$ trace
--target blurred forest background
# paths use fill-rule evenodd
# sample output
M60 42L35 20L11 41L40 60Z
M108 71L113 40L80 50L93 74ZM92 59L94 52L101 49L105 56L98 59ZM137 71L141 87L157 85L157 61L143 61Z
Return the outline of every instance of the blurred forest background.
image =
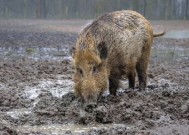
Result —
M189 0L0 0L0 19L90 19L100 15L100 14L113 11L127 9L134 10L139 12L149 19L154 20L160 20L158 19L165 20L189 20Z

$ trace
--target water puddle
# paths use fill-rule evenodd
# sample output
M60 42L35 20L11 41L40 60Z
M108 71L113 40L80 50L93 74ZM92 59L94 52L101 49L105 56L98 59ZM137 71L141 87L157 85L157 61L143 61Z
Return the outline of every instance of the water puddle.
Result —
M72 58L69 53L69 49L61 48L63 49L53 48L11 48L1 47L0 50L0 57L4 59L14 59L29 58L35 60L66 60L71 61L72 59ZM189 48L175 47L167 47L163 45L159 45L157 46L153 46L152 49L152 57L156 58L160 60L168 61L170 60L182 58L181 59L185 58L188 59L189 57Z
M166 38L170 38L177 39L189 38L189 30L184 30L180 31L176 30L171 30L173 31L167 31L166 34L162 37Z
M68 48L58 47L54 48L50 47L30 47L32 48L26 47L17 47L11 46L13 47L0 47L0 54L1 58L11 59L28 58L35 60L66 60L71 60L70 52Z
M174 60L185 59L189 59L189 48L175 47L166 47L162 45L157 45L159 46L153 46L152 49L152 58L154 58L158 60L159 61L167 61Z
M174 46L166 46L166 44L159 43L158 45L154 46L152 46L152 57L157 59L158 60L162 61L166 61L166 62L171 60L188 59L189 59L189 48L177 46L176 47ZM189 38L189 30L173 30L171 31L167 31L165 35L162 37L166 38L175 39L180 39L180 40L184 39Z
M26 47L22 46L20 47L14 46L11 46L7 47L0 47L0 58L7 59L12 59L29 58L35 60L72 60L71 56L70 55L70 49L68 48L63 47L59 46L55 47L41 47L37 46L33 47ZM155 57L167 60L173 59L181 57L181 58L185 57L189 57L189 48L175 47L168 47L164 45L160 44L157 46L153 46L153 52L152 50L153 57ZM167 38L173 38L178 39L189 38L189 30L184 30L182 31L167 31L165 35L162 37Z
M45 92L51 92L53 96L60 98L65 94L71 91L73 91L73 81L68 79L58 79L56 80L49 79L45 80L41 80L36 86L26 86L24 91L25 91L24 95L30 99L33 99L37 98L40 93Z
M85 133L90 130L92 129L96 130L100 130L104 129L107 130L111 128L123 128L127 130L129 130L132 128L123 124L111 124L95 125L85 126L81 125L71 124L63 125L55 124L53 125L44 125L32 126L26 125L17 127L17 131L23 133L29 133L34 132L43 133L47 135L52 135L50 134L57 135L64 135L67 131L67 133L76 134L80 134Z
M21 109L16 109L6 112L6 114L15 119L20 119L18 118L24 115L29 115L31 113L31 109L29 108L23 108Z

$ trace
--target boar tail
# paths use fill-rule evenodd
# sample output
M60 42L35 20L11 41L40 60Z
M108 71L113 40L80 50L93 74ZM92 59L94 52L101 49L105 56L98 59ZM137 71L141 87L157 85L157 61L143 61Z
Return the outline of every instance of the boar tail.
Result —
M162 36L165 34L165 31L163 31L159 33L153 33L153 37L157 37Z

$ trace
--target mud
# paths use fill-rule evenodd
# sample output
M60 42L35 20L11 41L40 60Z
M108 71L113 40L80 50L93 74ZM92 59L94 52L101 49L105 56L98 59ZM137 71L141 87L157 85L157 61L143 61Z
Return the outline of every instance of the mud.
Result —
M69 50L75 43L78 31L72 31L70 25L62 23L63 26L70 27L69 32L67 28L57 32L57 29L61 26L59 21L55 24L51 22L49 24L46 22L42 29L39 30L39 25L35 27L39 23L35 22L31 23L34 28L25 26L24 22L14 23L8 27L5 20L0 23L0 134L16 134L20 135L27 134L38 135L63 134L70 135L74 134L81 135L116 135L122 134L135 135L188 135L189 131L189 38L170 38L166 37L156 38L153 45L150 65L148 71L148 85L146 91L138 91L137 86L134 91L126 88L129 86L126 80L121 81L119 91L116 96L112 96L106 93L99 100L96 108L84 108L82 101L73 95L73 85L72 76L73 72ZM55 29L47 29L49 25L54 25ZM77 29L81 28L78 22ZM174 30L171 24L169 29Z

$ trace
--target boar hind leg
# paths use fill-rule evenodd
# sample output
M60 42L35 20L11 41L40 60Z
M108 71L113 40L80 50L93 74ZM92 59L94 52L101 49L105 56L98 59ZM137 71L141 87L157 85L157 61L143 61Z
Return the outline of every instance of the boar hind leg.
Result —
M119 79L111 77L109 79L109 91L111 95L116 95L117 90L119 83Z
M139 86L139 90L145 90L147 82L147 66L148 65L144 64L142 61L138 63L136 67L138 76Z
M147 83L147 71L149 59L150 51L148 51L147 47L145 52L144 50L144 54L143 52L142 56L137 63L136 68L138 76L139 86L139 90L145 90Z
M129 87L130 88L134 89L135 87L135 75L136 77L135 71L133 71L128 75Z

